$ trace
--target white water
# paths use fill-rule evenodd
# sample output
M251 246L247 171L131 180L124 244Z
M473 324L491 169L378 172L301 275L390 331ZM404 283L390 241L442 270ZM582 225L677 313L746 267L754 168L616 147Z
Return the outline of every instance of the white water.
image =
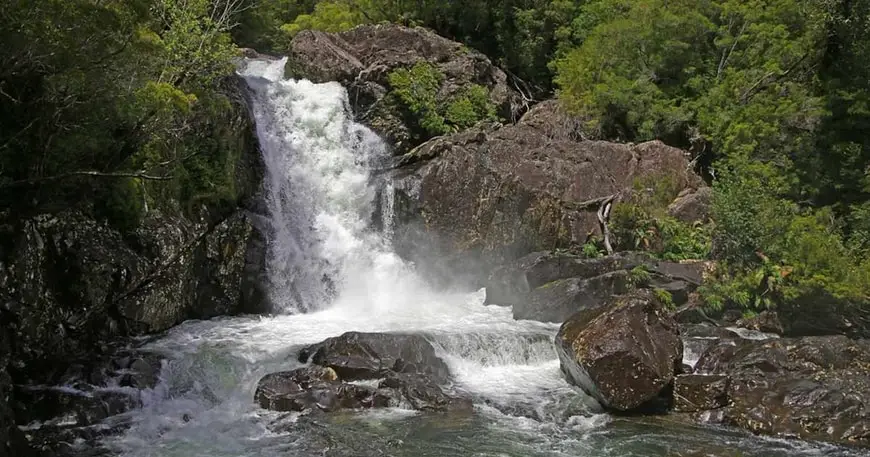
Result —
M593 439L610 421L589 398L563 381L551 342L559 326L512 319L510 308L483 305L483 292L455 293L434 290L392 251L382 235L369 229L375 196L367 166L385 153L383 145L369 130L351 121L343 88L339 84L283 80L284 61L248 61L242 72L254 92L254 113L267 170L266 189L271 220L268 264L272 302L285 313L273 317L220 319L185 323L149 346L171 358L156 389L145 392L144 407L115 420L130 422L129 430L103 444L127 457L237 457L303 455L308 434L292 427L276 431L269 425L281 415L257 409L252 400L257 380L267 373L296 367L295 356L301 347L347 331L424 333L447 362L458 387L472 394L484 424L451 427L439 422L436 430L448 429L459 434L450 439L415 435L417 427L405 432L403 440L418 442L417 447L400 455L665 455L670 439L652 433L650 442L636 444L637 434L626 440ZM364 447L382 435L396 435L399 427L387 426L349 443L362 446L362 451L342 455L382 455ZM364 412L363 417L375 424L408 421L409 411ZM663 453L648 454L646 450L655 439L657 448ZM388 212L393 202L386 200L379 203ZM440 443L453 450L432 451ZM464 430L473 430L471 437L462 435Z

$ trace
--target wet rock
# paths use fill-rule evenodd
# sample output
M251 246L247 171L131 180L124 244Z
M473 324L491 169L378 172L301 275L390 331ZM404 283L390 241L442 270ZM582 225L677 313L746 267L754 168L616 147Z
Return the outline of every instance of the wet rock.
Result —
M388 406L390 399L376 389L369 387L340 382L334 370L329 368L314 366L287 372L272 373L261 379L255 394L255 399L262 408L278 411L302 411L313 408L325 411L334 411L345 408L367 408Z
M353 380L346 378L342 379L333 368L315 365L287 372L269 374L260 380L254 399L262 408L279 411L302 411L315 409L319 411L330 412L342 409L393 407L402 407L426 411L468 411L473 407L470 398L463 395L448 394L434 381L399 359L391 370L379 372L382 379L372 378L373 383L347 382ZM360 372L353 372L354 381L359 381Z
M577 313L562 325L556 337L556 345L562 369L570 381L591 395L607 408L620 411L629 411L655 399L670 384L680 367L683 349L677 325L648 292L640 291L629 295L617 297L611 305L602 309Z
M680 412L697 412L715 409L727 406L728 402L727 392L728 388L728 377L724 375L706 375L684 374L676 377L674 381L674 410Z
M431 380L416 374L409 374L400 372L390 374L378 384L380 389L388 389L393 392L393 396L407 402L412 409L426 411L471 411L473 407L470 397L463 395L449 395L439 386Z
M75 418L75 426L80 427L94 425L107 418L121 413L141 405L141 401L137 392L127 392L107 390L96 390L82 391L70 389L54 388L34 388L21 390L16 397L17 409L17 418L20 423L25 424L37 421L42 422L55 420L62 417Z
M843 336L784 338L761 340L740 340L729 345L724 343L712 346L698 363L699 368L710 373L726 375L730 378L728 393L730 405L723 410L722 422L762 434L811 439L870 446L870 407L866 400L870 395L870 343L864 340L851 340Z
M687 161L684 152L657 141L632 145L593 141L576 141L566 133L549 131L548 120L562 116L557 103L542 103L525 115L519 123L499 128L480 128L434 139L408 154L427 158L393 171L394 199L398 202L395 241L397 252L424 267L429 266L433 275L474 278L485 281L493 267L508 264L532 252L580 245L599 231L596 200L631 188L637 179L668 176L680 187L692 186L700 179L686 170ZM430 259L438 259L440 263L432 265Z
M712 188L704 186L694 190L688 189L681 193L668 208L669 215L683 222L689 223L702 222L707 222L710 217L710 209L712 202L713 193Z
M310 359L312 363L333 369L342 380L378 379L396 367L401 367L401 372L418 374L439 383L449 379L449 371L445 363L437 357L431 344L423 337L418 335L348 332L337 337L331 338L301 350L299 358L301 362L306 362Z
M489 91L489 97L501 117L509 121L519 118L525 108L523 98L509 85L507 75L482 54L423 28L412 28L395 25L372 25L358 27L342 33L328 33L310 30L298 33L290 44L287 72L295 77L302 77L317 82L338 81L347 87L352 107L359 120L369 126L392 145L397 154L403 154L433 135L420 131L388 94L389 87L388 74L396 69L410 67L419 62L430 62L445 76L438 90L438 100L446 100L473 84L481 85Z

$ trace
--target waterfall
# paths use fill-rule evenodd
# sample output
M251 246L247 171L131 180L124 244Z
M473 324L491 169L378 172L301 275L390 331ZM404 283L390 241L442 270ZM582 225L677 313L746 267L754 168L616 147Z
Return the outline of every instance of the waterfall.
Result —
M372 274L384 274L384 267L401 267L401 262L388 250L382 237L370 230L370 220L377 195L371 184L371 164L382 162L388 152L380 138L364 126L353 122L345 89L338 83L315 84L306 80L295 81L282 79L287 58L273 61L254 60L246 62L241 72L253 92L252 105L260 144L267 172L265 186L270 223L267 264L272 302L279 312L311 312L341 299L342 295L377 280ZM392 201L382 192L381 210L384 221L391 221Z
M611 424L596 402L564 381L552 343L559 325L513 319L511 308L484 304L484 293L447 293L428 286L412 268L395 255L384 235L391 232L393 200L374 191L372 171L386 154L383 143L367 129L352 121L344 89L336 83L317 84L283 79L285 60L247 60L240 71L252 90L251 103L266 169L265 185L270 223L268 262L271 297L279 313L271 316L241 316L183 323L144 346L167 357L157 387L141 392L142 407L114 418L125 427L123 433L106 435L101 443L114 455L126 457L255 457L300 455L369 456L463 455L529 457L572 456L666 456L673 442L683 442L676 449L708 448L713 442L748 451L747 456L808 457L820 454L757 447L757 439L698 432L662 432L656 427ZM455 386L471 394L476 407L471 417L394 411L353 411L331 416L285 414L262 410L253 400L258 381L266 374L300 367L297 356L301 348L348 331L416 333L425 336L448 366ZM419 192L418 183L405 183L403 193ZM377 182L391 194L387 176ZM371 219L378 208L380 225Z

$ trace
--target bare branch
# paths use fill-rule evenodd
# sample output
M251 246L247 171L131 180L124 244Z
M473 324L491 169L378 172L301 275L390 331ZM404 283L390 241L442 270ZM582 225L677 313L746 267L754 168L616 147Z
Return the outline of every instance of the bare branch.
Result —
M78 171L58 175L15 181L0 185L0 188L6 188L32 185L78 177L120 178L136 178L146 180L164 181L171 180L172 176L157 176L146 174L146 172L109 172L87 171Z
M612 255L614 251L610 242L610 233L608 225L607 225L613 203L617 195L612 195L602 202L597 214L604 240L604 245L608 255Z

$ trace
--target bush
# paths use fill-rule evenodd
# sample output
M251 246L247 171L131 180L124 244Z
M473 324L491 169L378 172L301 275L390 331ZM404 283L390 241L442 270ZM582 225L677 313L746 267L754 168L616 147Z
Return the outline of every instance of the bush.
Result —
M711 230L709 225L700 223L690 225L677 220L667 214L667 207L679 193L679 184L670 176L666 175L647 178L635 181L634 188L627 202L616 204L611 215L611 223L614 243L618 249L641 250L648 251L656 257L671 261L708 258L711 250Z
M475 84L469 86L460 91L445 102L439 103L437 96L445 76L431 63L421 61L408 68L399 68L387 75L392 89L391 94L408 113L410 118L423 135L436 136L471 127L483 120L497 118L494 105L489 98L489 92L485 87Z
M468 128L473 126L483 120L493 120L497 119L495 105L489 100L489 92L485 87L475 84L473 84L455 96L452 101L448 104L445 115L446 120L451 124L459 128Z
M756 164L735 163L715 187L713 213L716 218L714 237L714 258L720 261L717 275L700 290L709 308L718 309L731 305L750 311L785 307L818 296L828 296L848 302L863 303L870 301L870 272L866 258L857 251L848 247L830 209L800 209L793 203L777 195L776 181L765 177L769 170Z

